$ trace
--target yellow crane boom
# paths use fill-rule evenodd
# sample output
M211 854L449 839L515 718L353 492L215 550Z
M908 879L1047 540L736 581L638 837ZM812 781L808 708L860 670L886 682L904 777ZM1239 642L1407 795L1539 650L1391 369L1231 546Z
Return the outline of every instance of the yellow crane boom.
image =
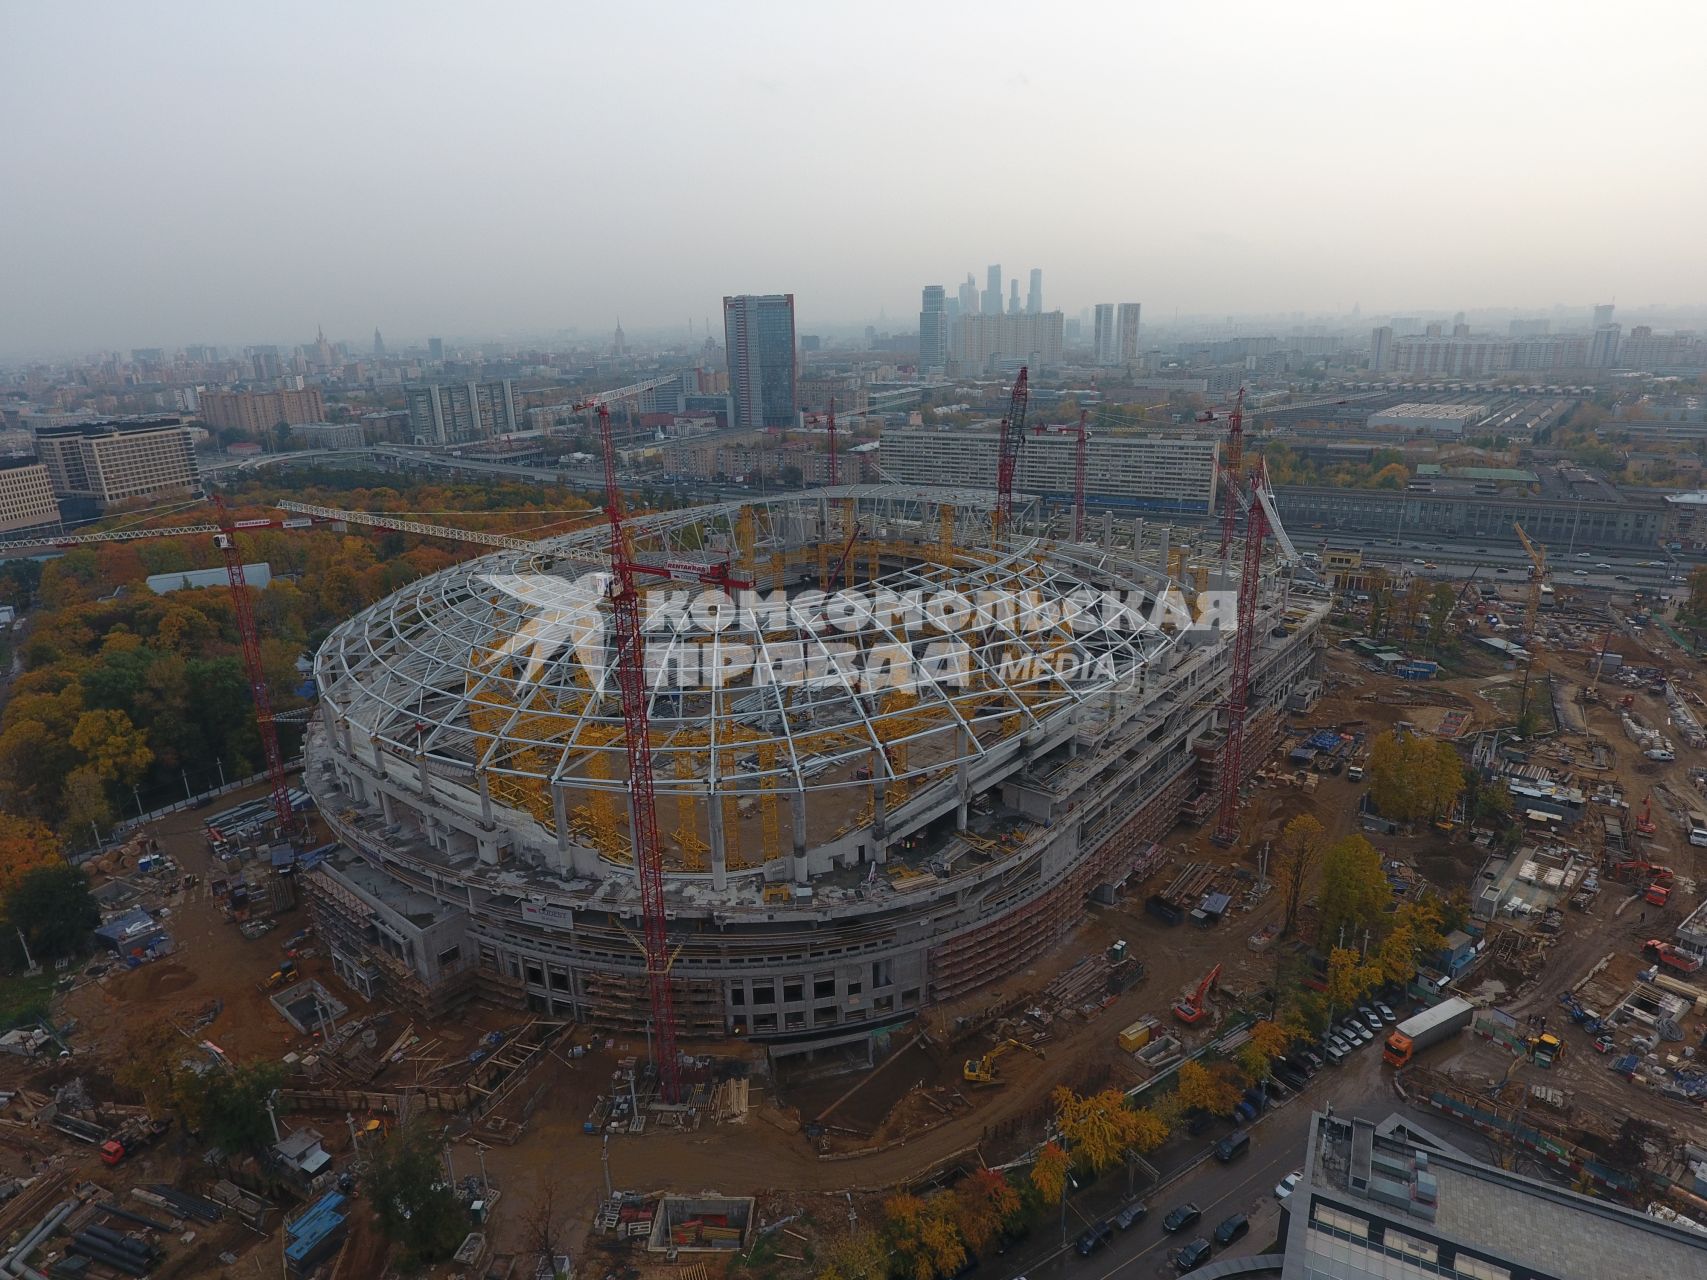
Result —
M1534 634L1546 570L1546 549L1544 545L1534 542L1526 533L1520 524L1514 523L1513 528L1532 563L1532 572L1525 618L1525 640L1530 643Z

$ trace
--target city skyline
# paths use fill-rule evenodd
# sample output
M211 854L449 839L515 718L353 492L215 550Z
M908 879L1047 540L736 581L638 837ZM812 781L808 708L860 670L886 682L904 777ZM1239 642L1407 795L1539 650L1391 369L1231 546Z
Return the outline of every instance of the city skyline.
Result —
M1547 306L1553 299L1618 297L1626 309L1707 301L1707 262L1688 252L1707 177L1675 158L1703 150L1702 92L1686 61L1707 16L1680 5L1640 9L1609 27L1590 6L1478 8L1475 40L1449 19L1420 27L1351 7L1310 25L1253 5L1159 14L1098 5L1041 32L1016 9L876 7L835 41L817 38L817 19L780 7L751 52L733 45L722 15L682 7L659 30L641 15L525 6L498 29L479 14L305 4L275 27L227 9L109 10L93 28L72 7L13 10L0 49L0 96L12 120L0 156L19 180L3 215L10 303L0 324L0 352L13 357L152 343L248 342L323 322L332 334L609 332L619 311L632 333L705 315L709 302L741 288L795 293L806 325L915 312L920 282L951 281L949 265L1003 261L999 245L1022 249L1008 279L1045 263L1051 305L1072 314L1106 296L1142 297L1155 324L1172 315ZM941 120L952 149L896 150L886 138L959 60L1010 69ZM1203 59L1154 57L1136 98L1126 87L1132 48L1203 50L1224 93L1203 102ZM1501 147L1463 144L1544 108L1550 128L1527 140L1521 164ZM458 195L446 163L506 173L507 199ZM633 53L659 82L685 85L679 107L624 78ZM711 146L693 142L709 119L767 122ZM288 93L306 65L349 90L332 96ZM832 195L866 167L888 177L857 201ZM1271 111L1299 122L1249 146L1253 118ZM301 187L280 199L280 156L302 153ZM563 47L600 49L572 79L560 75ZM1096 200L1061 199L1061 188L1096 172ZM835 149L812 142L850 119L864 125ZM716 196L732 169L745 174L740 200ZM1668 174L1665 199L1641 199L1656 171ZM838 73L860 64L885 68L875 80ZM760 137L788 163L760 164ZM660 187L654 161L667 153L673 166Z

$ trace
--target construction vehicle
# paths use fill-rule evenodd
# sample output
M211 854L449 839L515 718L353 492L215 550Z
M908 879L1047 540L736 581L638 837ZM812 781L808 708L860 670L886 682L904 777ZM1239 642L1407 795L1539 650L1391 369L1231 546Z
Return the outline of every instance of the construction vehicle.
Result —
M1614 864L1609 873L1611 879L1626 883L1637 883L1645 881L1650 884L1665 886L1669 888L1675 878L1671 868L1662 865L1654 864L1642 859L1632 859Z
M963 1067L963 1079L969 1083L982 1086L998 1083L996 1064L1001 1057L1016 1048L1032 1054L1041 1060L1045 1056L1041 1050L1010 1037L999 1043L981 1057L965 1060Z
M1668 903L1671 890L1670 884L1655 881L1647 886L1643 894L1643 900L1650 905L1664 906Z
M1546 1069L1551 1068L1564 1049L1558 1037L1548 1031L1526 1040L1526 1048L1529 1056L1536 1066Z
M1661 965L1687 975L1700 971L1703 966L1703 958L1693 953L1659 939L1650 939L1643 944L1642 950L1644 955L1655 960Z
M1644 836L1653 836L1657 830L1651 816L1651 792L1645 796L1643 810L1632 819L1637 833Z
M1454 997L1397 1024L1387 1038L1383 1052L1383 1061L1398 1068L1405 1066L1417 1052L1453 1037L1470 1024L1475 1007L1465 999Z
M170 1120L138 1120L124 1126L101 1144L99 1150L100 1158L105 1165L114 1166L131 1156L159 1141L170 1128Z
M1173 1006L1174 1016L1180 1021L1189 1025L1194 1025L1202 1020L1207 1010L1207 995L1214 988L1223 967L1218 963L1203 979L1191 995L1176 1002Z

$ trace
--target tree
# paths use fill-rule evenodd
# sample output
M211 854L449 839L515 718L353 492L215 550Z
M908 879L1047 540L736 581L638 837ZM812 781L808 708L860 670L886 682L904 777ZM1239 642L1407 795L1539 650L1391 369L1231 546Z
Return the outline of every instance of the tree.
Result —
M61 846L53 831L38 819L7 813L0 813L0 897L8 896L28 872L40 867L56 865L62 861Z
M1071 1160L1064 1148L1051 1140L1041 1148L1031 1171L1030 1181L1045 1204L1057 1204L1063 1197Z
M1289 934L1295 926L1307 885L1319 861L1325 841L1325 831L1321 823L1311 814L1300 814L1286 824L1276 845L1274 863L1274 877L1280 889L1284 906L1282 934Z
M1323 859L1322 886L1319 896L1320 917L1319 944L1328 945L1338 942L1342 929L1348 938L1355 938L1379 926L1384 908L1392 897L1391 887L1385 878L1380 855L1367 839L1355 834L1347 836L1330 847Z
M405 1251L411 1264L429 1264L450 1259L467 1233L468 1216L445 1176L441 1160L442 1141L424 1124L420 1120L392 1133L382 1144L369 1150L370 1166L364 1185L385 1236Z
M1242 1076L1249 1082L1265 1079L1271 1074L1273 1061L1284 1053L1294 1037L1295 1032L1276 1022L1263 1020L1252 1025L1249 1039L1238 1049L1237 1060Z
M1380 489L1401 490L1405 488L1410 478L1410 470L1400 463L1388 463L1373 475L1372 487Z
M1177 1074L1177 1092L1184 1107L1188 1110L1202 1111L1214 1115L1225 1115L1231 1112L1239 1100L1240 1092L1222 1072L1209 1068L1197 1060L1182 1063Z
M274 1141L267 1105L284 1074L278 1063L264 1061L202 1076L184 1074L177 1077L176 1099L188 1125L214 1145L233 1153L260 1154Z
M1382 968L1378 962L1366 962L1360 952L1350 947L1335 947L1330 950L1327 977L1327 999L1334 1008L1342 1010L1356 1005L1361 998L1383 980Z
M121 1062L113 1074L118 1083L141 1095L145 1103L156 1116L164 1115L176 1102L179 1078L185 1074L184 1051L189 1041L166 1019L154 1019L135 1026L125 1037Z
M884 1200L884 1213L893 1244L901 1260L901 1272L905 1280L935 1280L939 1277L953 1275L966 1261L966 1249L953 1218L953 1197L940 1195L927 1201L909 1194L899 1194Z
M548 1176L535 1203L529 1211L525 1223L528 1247L537 1255L540 1262L550 1266L553 1280L564 1280L563 1273L556 1271L556 1259L566 1254L566 1213L558 1198L558 1185L556 1179ZM850 1276L842 1280L853 1280Z
M824 1250L824 1263L818 1274L818 1280L888 1280L890 1261L889 1250L881 1234L870 1227L858 1226L829 1239Z
M1447 741L1418 739L1417 768L1421 803L1424 807L1422 815L1434 819L1451 812L1465 787L1464 764L1456 749Z
M1020 1207L1019 1195L1001 1173L983 1168L967 1177L954 1192L954 1210L956 1224L965 1243L974 1255L981 1254L998 1236L1004 1224Z
M1059 1128L1075 1153L1095 1170L1099 1171L1118 1163L1139 1137L1140 1123L1136 1113L1126 1105L1124 1096L1119 1089L1109 1089L1087 1097L1081 1097L1065 1086L1059 1086L1051 1094L1056 1110Z
M138 781L154 758L145 738L123 711L97 709L84 712L72 732L70 745L84 756L87 764L101 781L128 786Z
M21 934L32 958L38 963L83 953L93 931L100 923L100 913L89 887L88 877L79 869L62 862L29 869L4 898L8 926Z
M1450 742L1411 734L1402 738L1390 731L1379 734L1370 747L1370 796L1380 815L1401 823L1426 818L1432 819L1451 809L1464 789L1463 762Z
M1451 587L1443 583L1436 587L1429 597L1427 606L1428 628L1428 642L1432 651L1438 652L1446 638L1447 630L1456 602L1456 596Z

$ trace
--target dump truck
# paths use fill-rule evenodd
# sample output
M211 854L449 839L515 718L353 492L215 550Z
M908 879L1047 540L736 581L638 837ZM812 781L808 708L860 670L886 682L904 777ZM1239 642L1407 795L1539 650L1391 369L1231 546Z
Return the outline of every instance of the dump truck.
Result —
M1410 1062L1416 1053L1453 1037L1470 1024L1475 1008L1469 1001L1454 997L1399 1023L1388 1036L1383 1053L1384 1062L1400 1068Z

